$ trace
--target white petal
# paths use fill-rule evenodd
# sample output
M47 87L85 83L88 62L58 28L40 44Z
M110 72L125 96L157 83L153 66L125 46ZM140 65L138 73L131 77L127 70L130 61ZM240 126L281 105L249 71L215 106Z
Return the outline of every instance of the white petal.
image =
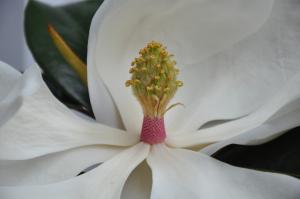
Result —
M120 114L111 96L111 95L105 86L100 76L95 71L95 69L94 64L92 59L88 59L88 85L90 100L95 117L98 122L109 126L117 128L124 129L124 126L121 120Z
M229 48L199 64L195 64L196 67L182 67L180 77L184 83L184 87L179 90L174 99L175 102L179 101L185 104L185 108L176 108L167 114L171 125L173 129L182 133L193 132L208 122L216 120L229 120L238 118L246 115L252 112L261 106L266 100L280 89L296 73L300 70L300 53L299 49L300 43L300 28L299 24L300 18L298 1L290 0L283 1L279 0L274 3L272 14L267 21L259 31ZM178 124L184 124L182 127Z
M284 87L278 94L266 102L263 106L252 113L240 119L235 120L227 123L204 129L200 130L197 132L186 134L170 135L166 141L169 145L173 146L182 147L200 145L213 143L218 141L225 140L246 132L259 126L278 115L282 114L281 111L285 112L287 106L291 104L291 103L300 99L300 91L299 87L300 81L300 72L284 86Z
M96 14L92 22L89 38L88 58L89 68L96 67L92 70L100 75L112 95L121 114L126 129L131 132L139 133L142 117L141 109L132 94L130 90L124 87L124 83L129 77L128 70L131 62L137 54L138 50L151 40L156 40L161 41L168 46L171 52L174 53L179 64L185 66L188 64L197 63L207 57L227 47L244 38L257 30L263 24L270 13L273 1L271 0L229 0L225 2L218 0L209 0L163 1L157 0L153 1L141 0L110 0L104 2Z
M133 145L139 141L138 136L126 133L120 130L107 127L103 125L87 121L78 117L56 99L50 92L41 79L40 72L30 69L32 74L28 73L29 79L26 83L36 88L34 93L30 94L34 89L23 89L23 97L22 106L12 118L0 128L0 159L28 159L47 154L77 147L82 146L98 144L125 146ZM32 78L37 75L40 78Z
M276 1L274 6L273 13L270 18L271 22L265 24L270 24L269 27L263 28L270 31L265 31L265 39L261 38L260 41L262 44L262 50L256 49L250 49L252 53L257 51L257 58L259 53L260 54L270 60L278 60L277 63L280 63L286 67L278 67L279 71L281 71L283 78L288 79L291 77L291 73L295 73L292 68L294 67L299 71L300 56L300 52L297 50L300 44L299 34L300 29L298 25L300 18L298 14L298 2L291 0L285 1ZM283 132L300 124L300 109L299 111L300 104L300 100L297 101L290 104L278 113L267 122L261 126L235 137L231 138L231 139L213 144L203 149L202 152L211 154L220 148L232 143L241 144L258 144L263 143L279 135ZM278 90L280 86L277 84L281 84L286 80L282 79L283 81L272 82L272 88ZM267 46L269 46L268 52L274 52L268 56L264 56L263 49ZM270 89L262 89L263 92L268 93ZM273 44L266 44L267 41ZM252 103L258 100L251 100ZM252 42L252 39L247 42ZM258 90L261 87L257 87Z
M28 72L26 72L23 76L12 67L7 64L0 61L0 73L1 71L0 80L0 85L1 83L0 90L0 126L6 122L12 115L14 115L21 105L22 100L21 97L24 93L23 91L27 90L27 92L35 88L28 82L31 82L28 77Z
M290 111L286 112L284 111L280 111L284 114L280 114L276 117L271 119L267 122L260 126L235 137L222 141L210 145L202 149L201 148L201 152L211 155L212 154L221 148L227 145L233 144L255 145L264 143L284 133L288 130L300 125L300 100L297 101L297 103L292 103L289 107Z
M151 196L152 199L184 198L197 199L195 198L215 199L219 198L226 199L283 199L296 199L300 194L300 180L295 178L283 175L239 168L228 165L203 154L183 149L170 149L161 144L153 147L147 160L151 168L153 176L153 186Z
M20 77L22 75L12 67L5 63L0 61L0 72L1 70L0 77L0 102L5 98L10 91L12 86L12 84L13 86Z
M152 181L151 171L149 167L146 162L145 160L144 162L139 165L136 169L132 171L131 175L128 178L123 188L122 194L121 197L123 199L149 199L150 197Z
M121 152L123 148L112 147L106 146L89 146L73 149L36 158L27 160L5 161L0 161L0 186L32 185L40 185L52 183L66 180L72 178L76 176L85 169L95 164L102 163L108 159Z
M148 154L149 150L149 145L141 143L120 153L120 154L109 160L93 170L83 175L63 182L46 185L34 186L0 187L0 193L1 199L42 199L83 199L114 199L120 197L124 183L131 172L139 163L143 161Z

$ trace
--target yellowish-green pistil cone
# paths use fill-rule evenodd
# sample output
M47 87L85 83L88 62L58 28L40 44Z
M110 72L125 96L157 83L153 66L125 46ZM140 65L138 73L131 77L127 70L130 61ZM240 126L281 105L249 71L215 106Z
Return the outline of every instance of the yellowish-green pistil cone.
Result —
M166 49L162 44L158 42L152 41L144 48L139 51L140 56L132 62L132 66L129 71L132 75L130 80L126 81L126 86L131 86L134 94L140 103L143 109L144 116L152 118L162 118L168 109L168 104L175 94L178 88L184 84L180 81L176 79L180 71L176 67L176 61L172 59L173 55L168 53Z

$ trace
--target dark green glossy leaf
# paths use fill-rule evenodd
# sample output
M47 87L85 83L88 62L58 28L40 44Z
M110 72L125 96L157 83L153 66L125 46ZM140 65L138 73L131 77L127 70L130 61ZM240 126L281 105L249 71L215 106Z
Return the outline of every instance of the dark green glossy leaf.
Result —
M235 166L253 169L272 172L282 173L286 174L300 178L300 126L291 130L269 142L259 145L252 146L240 145L235 144L229 145L221 149L211 156L217 159Z
M73 106L82 107L89 112L92 112L88 94L88 89L80 80L78 76L59 53L48 33L48 24L51 24L64 39L67 43L82 60L86 61L87 51L88 32L92 18L96 10L101 4L103 0L94 0L81 2L57 7L53 7L36 1L30 0L26 8L25 15L25 32L28 45L35 59L44 72L49 84L53 85L51 90L64 103L69 103L62 100L67 99L71 99Z
M92 112L88 110L84 107L76 102L76 101L67 95L65 95L65 93L63 89L54 81L52 81L47 75L46 77L44 73L43 76L44 81L47 85L50 90L55 97L62 102L68 107L74 110L78 111L87 115L93 118L94 116Z

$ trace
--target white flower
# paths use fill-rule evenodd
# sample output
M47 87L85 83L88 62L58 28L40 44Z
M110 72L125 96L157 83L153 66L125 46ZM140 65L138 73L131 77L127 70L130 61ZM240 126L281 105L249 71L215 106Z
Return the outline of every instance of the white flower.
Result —
M225 1L213 0L187 0L183 1L165 0L106 0L93 19L89 40L88 63L88 77L91 102L98 122L88 121L75 115L55 99L44 84L36 67L31 67L22 76L4 63L0 65L0 199L60 199L141 198L160 198L251 199L255 198L270 199L292 199L300 197L300 180L285 175L256 171L234 167L207 156L223 146L232 143L241 143L252 144L264 142L284 131L300 124L300 69L299 65L300 27L298 23L300 19L295 1L281 0L276 1L272 10L273 0L229 0ZM182 72L180 77L185 83L185 87L179 91L174 100L183 102L187 108L177 108L167 113L166 118L167 138L163 144L150 145L139 141L139 135L143 117L141 109L129 89L124 89L128 66L140 47L152 40L163 41L175 55ZM82 170L97 163L103 164L85 174L75 177ZM202 128L209 122L221 120L225 122L210 127ZM121 126L120 116L127 131L116 128Z

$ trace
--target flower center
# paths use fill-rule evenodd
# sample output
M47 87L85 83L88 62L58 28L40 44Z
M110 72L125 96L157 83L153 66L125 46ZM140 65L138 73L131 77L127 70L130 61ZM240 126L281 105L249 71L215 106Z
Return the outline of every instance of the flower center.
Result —
M178 104L175 104L167 107L169 103L175 94L178 88L182 86L182 82L177 80L179 70L175 67L176 61L172 60L173 55L168 53L165 47L160 43L152 41L144 48L139 51L140 56L132 62L132 66L129 71L131 74L131 79L126 82L126 86L131 86L135 96L138 100L142 107L144 115L143 125L141 132L141 141L151 144L155 144L163 142L166 138L166 134L164 124L164 115L168 110Z

